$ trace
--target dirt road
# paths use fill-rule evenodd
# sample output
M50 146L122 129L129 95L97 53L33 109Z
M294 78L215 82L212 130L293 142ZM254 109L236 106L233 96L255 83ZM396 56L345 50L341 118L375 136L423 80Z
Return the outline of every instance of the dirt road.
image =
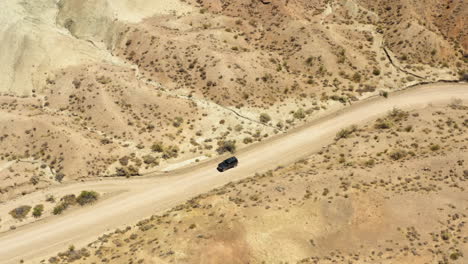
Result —
M0 235L0 263L17 263L21 258L27 263L35 263L49 255L65 249L72 244L79 247L94 240L104 232L133 223L145 217L161 212L198 194L206 192L229 182L247 177L255 173L275 168L280 165L286 165L319 150L324 146L331 143L336 133L342 128L355 124L359 124L383 115L394 107L405 109L423 108L429 104L447 103L456 98L468 101L468 84L431 84L412 88L405 91L392 94L388 99L374 98L360 102L331 115L320 119L288 133L251 146L236 154L240 162L238 168L222 173L216 172L215 165L218 159L162 176L142 179L98 181L66 185L51 191L57 194L86 189L117 191L121 192L90 207L86 207L75 210L58 217L51 217ZM23 198L33 200L45 193L34 193Z

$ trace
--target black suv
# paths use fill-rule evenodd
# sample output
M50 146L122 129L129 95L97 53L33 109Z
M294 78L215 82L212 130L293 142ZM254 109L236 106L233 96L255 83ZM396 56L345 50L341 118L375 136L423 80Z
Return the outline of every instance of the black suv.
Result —
M217 169L219 172L223 172L229 169L236 167L238 165L238 161L236 157L231 157L227 159L220 163L219 164L217 168Z

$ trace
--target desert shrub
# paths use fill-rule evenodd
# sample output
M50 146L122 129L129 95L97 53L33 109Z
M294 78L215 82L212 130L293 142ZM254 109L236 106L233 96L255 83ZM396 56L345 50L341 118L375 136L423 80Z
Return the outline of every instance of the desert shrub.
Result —
M432 151L436 151L440 150L440 146L437 144L431 144L430 147L431 152Z
M38 184L40 180L38 176L35 175L30 178L30 183L34 185L37 185Z
M105 84L103 85L110 83L111 81L112 80L108 77L101 75L102 76L98 76L96 79L97 82L101 84Z
M328 188L324 188L322 194L324 196L328 195L329 191L329 189Z
M151 150L154 152L163 152L163 144L160 142L154 142L152 146L151 145Z
M333 101L338 101L344 104L346 104L347 98L345 96L333 95L329 97L331 98L329 99L335 100Z
M468 72L462 71L460 71L459 74L459 80L462 81L468 81Z
M449 240L450 236L450 234L447 230L443 230L442 232L441 230L441 238L446 241Z
M82 191L78 197L76 199L77 203L81 205L82 206L97 201L99 195L97 192L93 191Z
M67 195L63 196L60 200L60 203L56 205L53 209L53 214L56 215L60 214L70 206L76 204L76 196L73 194L69 194L71 195Z
M18 219L23 219L28 214L31 209L31 206L25 205L18 207L10 211L9 213L13 218Z
M158 165L159 163L156 158L150 155L146 155L141 158L143 158L143 162L146 164Z
M125 168L123 167L116 167L116 176L122 177L127 176L127 172Z
M260 119L259 117L261 123L269 123L267 122L271 121L271 117L266 113L261 113L260 115Z
M372 73L374 74L372 75L379 76L381 72L380 71L379 69L375 68L375 70L374 68Z
M58 256L62 259L67 263L70 263L80 259L89 257L91 255L89 251L85 248L78 250L75 249L75 246L71 245L70 245L67 251L59 253Z
M54 203L55 201L55 197L52 195L50 194L46 196L46 201L49 202Z
M373 167L375 164L375 160L374 159L370 159L366 161L365 164L367 167Z
M458 251L455 252L451 253L450 255L450 259L455 260L456 260L464 255L460 252Z
M74 79L72 82L72 83L76 89L80 88L81 84L81 80L77 79Z
M301 108L298 109L298 110L293 113L293 117L297 119L304 119L306 116L304 110Z
M352 126L348 128L342 129L336 134L335 140L338 140L343 138L347 138L353 133L357 130L357 126L356 125L352 125Z
M380 91L380 95L384 97L384 98L388 98L389 93L386 91Z
M265 73L267 74L264 74L261 78L263 82L267 82L272 81L273 77L271 74Z
M54 215L58 215L62 213L63 211L67 209L69 205L68 204L64 202L61 202L53 208L53 213Z
M163 154L162 156L164 159L175 158L177 157L179 152L179 148L175 145L170 145L172 146L169 146L163 150Z
M401 121L405 119L409 116L409 113L400 109L396 108L394 108L388 113L387 118L388 118L393 121L397 122Z
M313 66L314 58L315 57L310 56L312 57L308 57L305 62L306 65L309 66Z
M71 194L63 196L60 200L61 201L68 204L68 205L72 205L76 204L76 196L74 194Z
M33 209L32 215L37 218L41 216L43 212L44 208L45 207L41 204L37 204L39 205L36 205Z
M394 160L399 160L406 157L408 154L408 152L404 150L400 149L396 150L395 150L389 153L389 157Z
M389 120L387 119L383 119L379 118L379 120L378 118L374 126L374 127L378 129L390 129L388 128L392 127L393 123Z
M113 143L112 142L112 140L105 138L104 138L100 140L101 144L105 145Z
M245 144L249 144L253 142L253 139L249 137L247 137L243 139L243 143Z
M132 165L131 165L127 167L116 167L116 176L123 177L127 177L127 178L131 176L135 176L139 175L139 168Z
M236 141L234 140L230 140L228 141L218 141L218 145L217 152L220 154L222 154L226 152L234 153L236 150Z
M55 175L55 179L59 182L63 182L62 181L65 176L63 173L60 172Z
M243 126L239 124L235 126L234 129L236 132L239 132L243 130Z
M121 157L119 160L119 163L123 166L127 166L129 161L129 157L127 156L123 156L125 157Z
M361 80L361 75L357 72L352 76L352 80L355 82L360 82Z
M175 121L174 119L173 124L174 127L178 127L182 124L183 120L183 118L181 117L175 117Z

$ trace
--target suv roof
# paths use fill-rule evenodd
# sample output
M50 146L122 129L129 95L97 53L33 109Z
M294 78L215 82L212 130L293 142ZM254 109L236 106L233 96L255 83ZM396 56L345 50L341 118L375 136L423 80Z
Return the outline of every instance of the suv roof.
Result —
M231 157L227 159L223 162L230 163L237 162L237 158L235 157Z

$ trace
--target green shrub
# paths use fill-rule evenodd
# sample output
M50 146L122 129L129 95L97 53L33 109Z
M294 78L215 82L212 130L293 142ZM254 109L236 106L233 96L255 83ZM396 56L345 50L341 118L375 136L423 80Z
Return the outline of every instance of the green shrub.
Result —
M379 76L380 74L381 73L379 69L375 68L372 73L376 76Z
M432 151L436 151L440 150L440 146L437 144L431 144L430 147L431 152Z
M271 121L271 117L266 113L261 113L260 116L260 122L263 123L267 123Z
M54 215L56 215L60 214L65 210L71 205L75 205L77 202L76 196L73 194L69 194L71 195L67 195L63 196L60 200L60 203L54 207L53 212Z
M372 159L367 160L365 163L366 166L369 167L373 167L375 164L375 160L371 158Z
M77 203L81 205L82 206L97 201L97 200L99 196L97 192L93 191L82 191L80 195L76 198Z
M348 128L342 129L336 134L335 140L338 140L343 138L347 138L353 133L357 130L357 126L353 125L352 126Z
M33 209L33 216L37 218L41 216L44 209L44 206L41 204L36 205Z
M253 142L253 139L249 137L247 137L243 139L243 143L245 144L249 144Z
M457 251L458 252L454 252L450 254L450 259L454 260L458 260L457 259L463 256L463 254L461 252Z
M61 202L53 208L53 213L54 215L58 215L62 213L63 211L67 209L69 205L65 202Z
M9 213L13 218L18 219L23 219L28 214L31 209L31 206L25 205L18 207L10 211Z
M293 117L297 119L302 119L306 117L304 110L301 108L298 109L298 110L293 113Z

